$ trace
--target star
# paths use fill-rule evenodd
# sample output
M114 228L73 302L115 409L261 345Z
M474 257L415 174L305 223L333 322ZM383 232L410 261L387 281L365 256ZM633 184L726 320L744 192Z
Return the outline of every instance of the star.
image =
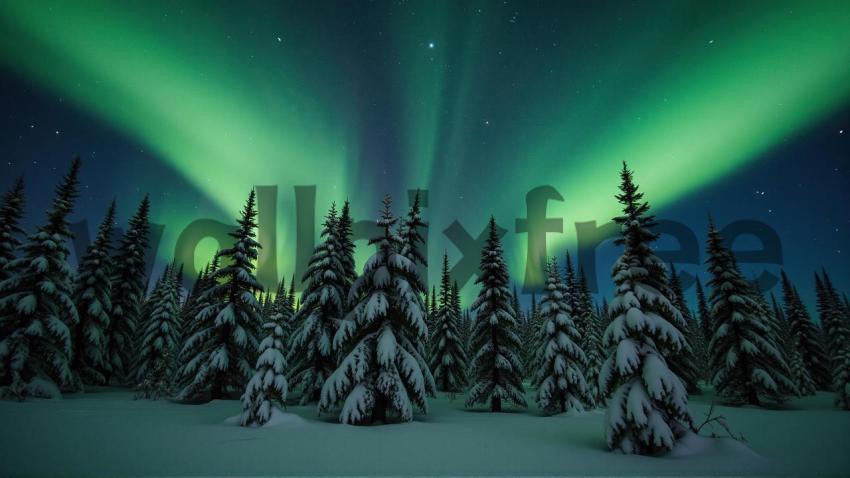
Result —
M842 128L840 131L839 129L839 134L844 134L844 130Z
M433 42L429 42L428 44L428 48L430 49L434 49L435 47L435 43Z
M282 42L282 40L280 36L277 36L276 38L278 43Z

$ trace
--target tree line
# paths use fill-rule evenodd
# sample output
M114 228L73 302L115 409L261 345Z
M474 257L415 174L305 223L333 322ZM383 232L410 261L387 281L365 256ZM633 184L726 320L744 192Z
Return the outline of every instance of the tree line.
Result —
M318 243L302 279L306 286L299 299L283 280L275 290L263 290L254 273L258 255L256 195L252 189L231 234L233 246L219 251L188 290L182 283L182 266L169 263L149 290L145 267L151 201L145 197L114 248L115 201L111 203L95 237L73 271L69 264L67 242L72 236L68 222L79 188L80 159L75 159L59 184L45 223L26 236L20 225L24 210L24 182L19 178L0 202L0 395L20 399L82 392L86 386L112 384L133 387L137 398L170 397L189 404L224 398L242 398L241 425L260 426L295 396L300 404L315 404L319 413L335 413L342 424L370 424L412 420L416 412L427 413L429 396L466 393L465 406L484 404L497 413L507 405L527 408L524 380L531 383L540 410L552 414L597 407L606 409L606 438L610 448L628 453L657 454L671 450L679 437L695 429L687 398L709 384L724 402L758 405L822 391L834 391L836 406L850 411L850 303L835 288L825 270L815 274L818 322L814 321L790 279L783 272L781 303L745 279L730 250L710 219L706 244L708 283L696 282L696 310L688 306L677 271L653 254L655 220L631 172L624 163L618 192L621 255L611 268L615 287L611 301L594 302L581 268L575 268L570 257L547 259L540 301L533 294L529 310L523 310L507 269L495 220L491 216L479 266L477 298L464 310L456 282L451 280L447 254L443 256L439 285L428 290L418 270L425 265L423 228L418 194L404 216L394 216L390 197L384 198L377 222L379 233L368 242L375 249L358 275L355 264L349 201L328 211Z

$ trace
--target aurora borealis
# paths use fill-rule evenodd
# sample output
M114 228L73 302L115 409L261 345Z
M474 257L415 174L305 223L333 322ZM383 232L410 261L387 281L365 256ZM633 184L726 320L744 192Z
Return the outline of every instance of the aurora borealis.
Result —
M384 192L394 194L399 214L407 188L429 190L430 260L435 263L444 249L455 262L459 253L441 232L456 219L475 238L491 213L509 232L505 237L508 262L516 278L524 276L527 236L516 232L514 221L526 215L525 193L538 186L552 185L565 200L549 202L547 216L564 218L564 234L548 233L547 245L552 255L575 245L574 221L606 223L615 212L616 174L622 160L628 160L659 216L674 217L703 232L707 211L723 221L755 217L780 231L788 267L809 280L809 266L840 264L850 228L848 185L847 111L850 107L850 6L846 1L798 2L618 2L572 5L565 2L289 2L233 4L200 2L0 2L0 63L3 69L6 163L1 186L6 187L18 173L26 174L32 194L47 195L58 172L40 172L34 160L61 170L75 151L84 157L84 180L98 190L83 201L79 216L95 224L114 195L125 219L145 190L154 198L153 220L166 226L159 257L170 261L178 234L193 220L207 217L230 223L253 185L278 185L278 272L290 276L294 259L294 185L317 185L317 214L349 197L357 219L371 219ZM843 287L850 285L850 274L845 266L832 272ZM822 211L803 211L809 196L812 209L832 198ZM206 242L199 259L216 246ZM807 179L799 191L786 187Z

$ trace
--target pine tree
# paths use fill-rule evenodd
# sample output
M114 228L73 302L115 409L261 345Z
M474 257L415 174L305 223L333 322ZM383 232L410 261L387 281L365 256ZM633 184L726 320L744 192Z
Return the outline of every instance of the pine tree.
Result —
M301 404L319 401L323 385L337 365L337 356L333 347L333 338L337 328L337 324L344 316L346 308L346 274L339 256L338 221L335 205L332 205L326 219L322 233L323 241L315 250L302 280L308 284L302 296L303 303L295 318L297 327L292 339L290 354L288 359L292 367L290 373L290 386L302 388Z
M341 352L343 358L339 366L324 384L318 409L323 413L342 405L339 419L341 423L349 424L386 423L391 416L401 421L412 421L414 408L427 412L427 396L434 395L434 380L421 353L428 335L421 292L424 288L413 284L419 281L414 261L402 254L403 241L392 229L396 222L391 212L391 200L387 195L383 202L383 210L377 224L383 233L369 241L377 250L365 265L363 273L353 284L350 295L354 300L353 307L340 326L334 338L334 347Z
M598 385L599 372L605 359L605 353L602 346L602 330L599 314L595 311L592 298L583 268L580 268L578 280L578 303L580 307L578 314L584 317L583 321L585 330L581 332L581 348L587 356L587 363L584 370L584 375L587 381L591 400L587 405L596 406L604 404Z
M107 383L112 376L121 381L131 382L129 375L131 365L133 361L134 340L137 335L141 310L147 292L148 280L146 269L146 256L148 245L150 202L146 195L139 206L119 244L118 250L113 260L114 272L112 279L112 312L110 316L110 323L107 329L107 360L109 364L109 373L106 379Z
M472 333L471 348L474 352L470 362L472 369L472 384L467 397L466 406L470 407L476 403L490 403L491 412L501 412L503 399L508 401L519 407L526 407L522 382L523 365L521 361L522 345L517 334L516 312L511 308L511 297L508 290L509 276L503 257L502 245L497 232L495 220L491 215L489 223L487 241L481 253L480 273L476 283L482 286L472 307L476 315Z
M704 341L707 345L713 337L713 332L709 307L708 307L702 284L699 278L697 276L696 283L697 312L700 328L702 332Z
M831 379L828 366L828 360L817 330L796 290L783 270L781 276L783 294L784 310L788 323L794 345L800 353L803 362L819 390L829 390L831 385Z
M75 157L68 173L56 188L56 196L47 217L47 222L28 238L22 249L22 256L7 263L5 269L9 277L0 284L0 330L3 334L0 344L0 395L10 395L21 400L28 396L54 397L59 395L59 388L72 382L72 374L69 362L72 354L71 328L78 324L78 314L71 296L72 289L71 272L67 259L69 252L66 241L73 237L68 224L68 218L78 193L78 176L81 162Z
M600 370L599 385L608 401L606 417L606 438L609 448L631 454L654 454L669 451L692 423L684 383L668 368L668 361L688 345L680 330L684 329L684 320L670 299L665 264L652 252L652 244L659 236L652 230L655 225L654 216L649 213L649 205L634 182L632 173L624 163L621 175L620 193L616 197L623 207L623 215L613 219L621 226L622 236L614 243L624 246L623 253L614 265L612 273L616 289L609 310L612 319L603 336L603 341L610 354Z
M190 358L180 371L180 376L186 383L178 398L184 401L197 402L207 398L211 400L228 397L235 392L243 390L253 371L252 366L258 345L256 335L261 320L259 303L254 295L262 288L256 278L254 271L260 245L256 240L256 193L251 190L235 231L229 234L234 238L233 246L218 252L223 265L211 274L210 286L201 299L208 303L195 319L200 323L200 330L187 340L184 349Z
M465 372L468 380L469 370L468 357L471 355L470 350L471 333L472 325L472 320L469 309L465 308L462 313L460 322L459 323L459 333L461 346L467 358L467 368Z
M340 259L344 273L344 280L346 297L352 283L357 277L354 254L355 248L352 238L353 230L353 221L350 214L350 203L346 199L340 214L338 224L337 240L339 241Z
M536 370L536 362L534 356L536 353L535 345L538 339L535 327L536 315L536 304L523 313L518 314L518 326L520 338L522 346L521 351L521 359L524 366L523 374L523 378L532 380Z
M574 320L574 312L567 300L567 287L562 278L556 261L552 260L546 269L547 277L540 312L544 325L542 329L541 346L537 353L537 362L540 366L535 375L534 382L537 386L537 403L545 413L561 413L569 411L583 411L585 404L592 404L594 401L582 370L586 367L587 358L580 345L581 336Z
M762 305L772 318L779 348L781 353L789 367L790 377L794 383L799 394L805 396L814 394L816 390L816 386L803 362L800 353L795 344L782 308L778 304L774 294L771 293L771 304L767 305L766 299ZM763 295L758 294L756 299L763 299Z
M441 277L440 298L439 308L434 321L434 329L431 335L430 368L433 375L437 390L453 394L462 391L466 384L466 373L467 360L458 328L459 319L455 295L450 284L448 257L445 253Z
M175 356L177 351L180 327L179 288L175 266L171 263L164 271L149 299L151 306L149 316L143 318L142 334L136 356L138 361L134 370L138 398L157 398L170 395L173 375L175 370Z
M291 297L286 288L285 282L282 278L280 282L271 305L270 314L270 321L281 327L283 343L289 345L293 329L294 317L294 311L292 306ZM291 291L294 295L294 290Z
M24 181L22 176L17 178L11 189L5 194L0 205L0 283L9 277L6 268L8 263L15 259L17 251L22 244L21 239L24 235L24 231L20 226L20 222L23 216L24 210Z
M270 420L275 406L285 407L285 402L288 391L288 385L286 377L286 370L287 364L284 353L284 349L286 342L286 324L282 322L285 318L281 313L273 312L270 320L262 326L269 333L259 345L258 356L252 378L249 380L242 398L243 410L240 419L240 426L262 426ZM281 281L281 286L278 290L278 298L283 285ZM286 299L281 297L280 304Z
M672 263L668 280L670 294L668 298L680 313L683 319L683 324L679 326L679 330L686 339L686 344L668 360L670 369L682 380L689 394L701 392L698 385L698 370L696 364L696 356L694 348L696 337L692 335L692 320L680 279Z
M836 392L835 404L844 410L850 410L850 315L840 299L828 275L824 269L822 279L816 273L816 289L819 317L828 338L828 348L830 352L833 388Z
M530 309L528 315L528 329L527 333L530 338L526 343L524 340L522 349L523 355L523 362L527 376L533 381L534 375L541 365L537 361L537 352L542 345L543 331L542 333L543 321L539 309L539 301L537 300L536 293L532 291Z
M563 280L565 297L571 309L575 310L580 306L577 304L578 288L578 281L569 251L566 251L565 256L565 263L564 276ZM586 325L582 323L583 317L578 319L576 324L580 332Z
M713 337L709 344L711 379L718 396L729 401L760 405L763 396L778 402L791 394L796 394L796 389L773 329L758 304L752 297L750 287L741 275L735 259L712 222L710 222L707 249L708 256L707 263L711 278L709 282Z
M106 333L109 326L112 307L112 286L111 281L113 269L111 250L112 233L115 220L115 200L110 206L94 240L80 262L74 288L74 300L78 313L79 321L73 335L74 341L74 356L72 368L76 383L73 388L80 390L83 384L92 384L101 385L106 383L106 377L110 368L107 353Z
M417 190L412 204L406 216L401 222L399 230L400 244L400 254L414 263L414 265L427 267L427 261L422 250L425 242L422 236L422 230L429 226L421 217L420 192L421 191ZM410 284L415 287L420 294L428 294L422 277L418 277L418 280ZM419 276L418 270L416 275Z

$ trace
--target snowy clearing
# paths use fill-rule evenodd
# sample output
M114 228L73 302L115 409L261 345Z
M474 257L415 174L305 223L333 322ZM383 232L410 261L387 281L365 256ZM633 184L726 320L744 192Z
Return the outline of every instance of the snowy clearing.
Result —
M239 401L217 401L204 405L185 405L166 401L133 400L131 392L121 389L101 389L84 394L71 395L61 400L0 401L0 420L6 433L0 434L0 476L17 476L302 475L568 475L763 475L846 476L850 471L850 451L845 436L850 427L850 414L833 408L831 393L794 400L781 410L717 407L715 411L726 416L733 431L745 435L749 446L727 439L713 441L690 436L667 458L627 456L607 452L603 442L603 411L547 417L538 416L535 410L499 414L464 409L462 394L450 401L443 395L430 401L431 412L411 423L371 427L338 425L333 416L316 417L315 407L289 406L288 413L275 416L272 427L250 428L237 427L234 417L242 409ZM701 423L712 395L692 396L691 409ZM527 392L527 399L533 404L533 393Z

